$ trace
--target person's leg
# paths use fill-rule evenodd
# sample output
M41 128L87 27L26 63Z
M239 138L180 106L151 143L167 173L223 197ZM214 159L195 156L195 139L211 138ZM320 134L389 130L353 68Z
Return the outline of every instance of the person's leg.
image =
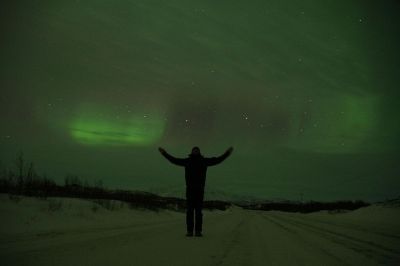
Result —
M201 234L202 230L203 217L202 210L200 207L196 207L195 210L195 219L196 217L195 226L195 231L197 235Z
M187 210L186 211L186 216L187 234L188 236L193 235L194 223L194 211L195 205L193 200L193 196L191 192L187 190L186 193L186 206Z
M195 225L195 231L197 236L201 236L202 234L203 215L202 212L203 200L203 196L204 194L202 190L199 190L195 198L195 220L196 218Z

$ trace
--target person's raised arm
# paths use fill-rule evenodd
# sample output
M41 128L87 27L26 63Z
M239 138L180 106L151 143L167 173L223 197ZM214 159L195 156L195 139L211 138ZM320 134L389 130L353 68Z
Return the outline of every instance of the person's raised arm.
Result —
M229 157L233 150L233 147L230 147L225 153L220 156L216 157L207 158L207 166L211 166L216 165L220 163L226 159L228 157Z
M187 159L173 157L173 156L167 153L166 150L160 147L158 149L163 156L172 163L176 165L183 166L185 166L186 160Z

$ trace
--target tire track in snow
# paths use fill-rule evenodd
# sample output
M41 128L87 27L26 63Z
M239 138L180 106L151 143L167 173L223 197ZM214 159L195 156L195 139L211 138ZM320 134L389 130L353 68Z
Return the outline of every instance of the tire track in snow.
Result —
M235 226L232 232L232 235L230 239L224 248L221 255L219 257L214 265L216 266L220 266L225 264L225 262L228 257L235 249L239 244L241 244L239 240L240 233L244 224L245 224L245 220L242 218Z
M288 215L282 215L272 214L270 215L279 221L284 224L293 226L294 228L298 228L299 230L303 230L342 246L366 257L382 263L387 263L393 260L397 260L400 255L397 251L393 249L371 241L362 239L356 237L332 230L309 224L310 223L298 221L293 218L289 218Z
M293 239L297 239L299 245L302 244L323 254L333 260L338 265L351 265L340 256L336 255L328 250L322 247L315 242L311 240L304 237L300 232L298 228L295 229L287 225L285 221L282 222L281 220L275 218L265 214L260 214L261 217L278 227L287 233L291 234Z
M323 224L335 227L349 229L360 232L369 234L373 234L384 237L396 239L394 240L400 240L400 235L390 234L377 230L373 230L365 228L357 227L356 225L350 224L337 223L325 221L317 219L313 219L308 217L300 217L298 216L294 219L299 219L304 221L307 222L311 222L316 223Z
M29 235L25 238L22 238L17 241L2 241L0 244L0 254L6 254L10 252L14 252L15 250L29 252L50 248L62 247L62 246L105 239L120 238L121 236L132 235L136 235L138 239L148 236L147 231L161 230L165 227L174 224L182 222L177 219L172 219L172 220L147 224L136 224L129 226L98 228L80 230L60 231L56 234L49 234L45 236Z
M158 226L160 225L180 222L181 218L173 218L164 221L133 223L131 225L113 226L106 226L98 227L90 228L92 227L79 228L60 230L56 230L37 232L31 234L29 233L23 233L15 235L11 238L5 238L0 241L0 251L4 246L8 246L18 242L41 240L47 239L51 239L57 237L61 237L67 235L69 236L76 235L82 236L87 235L98 235L98 233L103 233L125 231L125 230L143 228Z

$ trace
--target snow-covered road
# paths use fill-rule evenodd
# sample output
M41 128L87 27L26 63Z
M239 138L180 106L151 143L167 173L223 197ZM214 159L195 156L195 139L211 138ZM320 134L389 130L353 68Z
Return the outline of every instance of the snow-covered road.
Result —
M0 253L1 265L200 265L364 265L400 265L400 231L397 227L399 215L398 209L389 209L381 207L370 207L352 213L332 214L327 213L299 214L276 212L247 211L235 208L225 212L205 212L204 237L185 237L184 214L172 212L151 213L131 210L107 211L95 214L97 218L87 216L74 219L63 224L61 216L72 216L71 211L55 212L37 217L26 226L20 220L15 222L17 229L7 231L4 226L10 226L11 216L1 224ZM57 220L60 225L49 228L37 226L46 222L54 224ZM136 218L119 222L123 216L117 212L123 212ZM14 215L23 220L31 219L36 214L32 213L28 215ZM84 219L85 223L79 224L79 219ZM3 205L2 211L8 211Z

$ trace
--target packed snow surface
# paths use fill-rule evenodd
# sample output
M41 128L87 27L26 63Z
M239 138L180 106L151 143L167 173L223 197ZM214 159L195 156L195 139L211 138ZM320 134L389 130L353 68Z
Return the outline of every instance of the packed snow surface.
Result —
M0 226L0 255L1 265L187 265L198 266L216 265L393 265L400 265L400 208L395 206L374 205L351 212L321 212L309 214L287 213L275 211L268 212L244 210L234 206L226 211L204 211L204 237L185 237L185 213L166 211L132 210L127 204L114 201L108 204L78 199L11 197L5 194L0 194L1 221Z

